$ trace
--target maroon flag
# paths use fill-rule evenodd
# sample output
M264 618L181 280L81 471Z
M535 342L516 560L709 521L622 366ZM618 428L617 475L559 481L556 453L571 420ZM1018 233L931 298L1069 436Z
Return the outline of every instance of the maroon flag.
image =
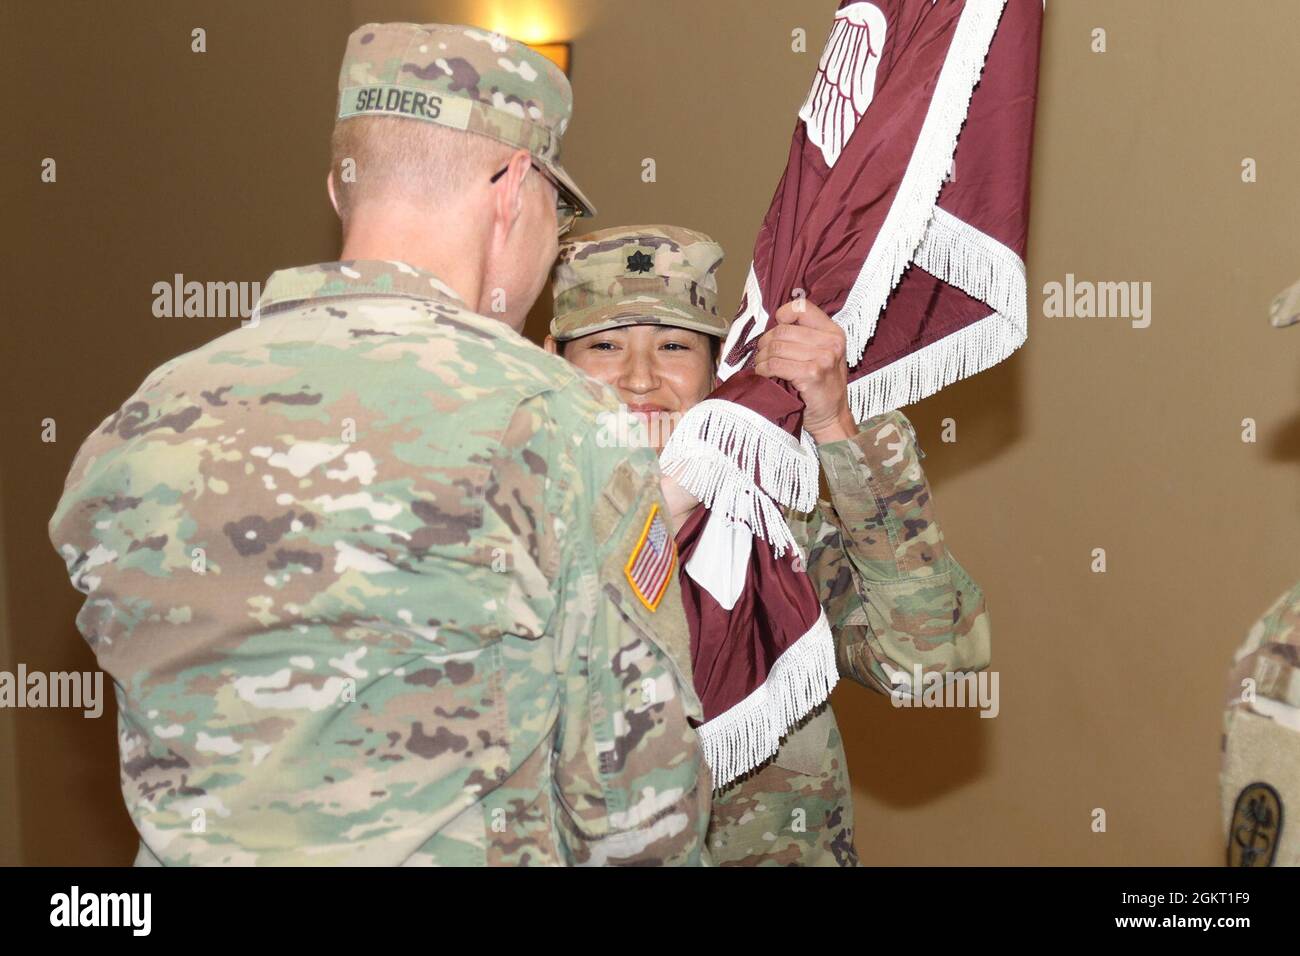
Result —
M840 5L794 134L788 162L760 231L741 306L724 349L718 388L682 419L660 458L665 472L704 503L677 533L683 590L692 629L695 682L706 712L701 739L718 787L768 758L790 727L826 698L836 678L833 639L781 509L811 510L819 477L815 449L802 427L802 404L792 386L753 373L752 352L778 305L803 296L833 316L847 334L851 406L858 421L907 404L1001 361L1026 339L1025 254L1030 160L1042 13L1041 0L848 0Z

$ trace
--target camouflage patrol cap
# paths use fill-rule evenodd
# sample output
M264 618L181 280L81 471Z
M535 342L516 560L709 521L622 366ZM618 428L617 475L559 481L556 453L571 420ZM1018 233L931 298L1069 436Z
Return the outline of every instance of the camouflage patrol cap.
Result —
M1271 324L1275 327L1282 328L1300 323L1300 282L1297 282L1276 296L1271 305L1270 312Z
M716 272L723 259L723 249L707 235L677 226L651 225L618 227L600 230L561 243L553 277L554 315L549 332L559 342L600 331L635 324L659 324L695 330L719 338L725 337L729 322L718 315Z
M586 216L594 216L595 209L560 163L560 143L572 112L571 87L563 72L553 62L516 40L470 26L434 24L374 23L357 28L349 37L340 72L338 120L367 115L408 117L486 136L511 146L526 149L554 178L566 198Z

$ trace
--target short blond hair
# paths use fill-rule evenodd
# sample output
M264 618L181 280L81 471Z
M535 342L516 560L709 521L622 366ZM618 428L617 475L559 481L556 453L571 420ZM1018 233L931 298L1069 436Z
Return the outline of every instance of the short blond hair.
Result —
M381 116L360 116L337 121L331 139L331 159L336 200L345 235L352 212L362 203L386 197L435 204L466 189L477 176L489 177L497 165L504 165L514 148L481 135L408 118Z

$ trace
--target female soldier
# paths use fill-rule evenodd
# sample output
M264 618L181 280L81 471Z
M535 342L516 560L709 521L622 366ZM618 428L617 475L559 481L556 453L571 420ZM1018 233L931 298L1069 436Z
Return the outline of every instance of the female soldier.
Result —
M756 350L755 372L791 382L805 403L804 428L813 436L831 496L810 514L788 516L833 631L839 672L881 693L906 693L913 667L942 672L979 670L989 663L989 627L982 593L947 550L934 513L910 422L896 410L856 424L849 409L844 332L819 307L804 303L779 309ZM554 317L544 346L614 389L629 414L644 419L652 445L661 449L679 418L713 389L719 349L729 323L718 316L715 275L723 250L706 235L672 225L605 229L562 243L553 279ZM767 763L715 793L708 842L713 862L723 865L855 865L852 800L842 739L829 705L824 705L801 722ZM667 479L664 492L677 524L697 503Z

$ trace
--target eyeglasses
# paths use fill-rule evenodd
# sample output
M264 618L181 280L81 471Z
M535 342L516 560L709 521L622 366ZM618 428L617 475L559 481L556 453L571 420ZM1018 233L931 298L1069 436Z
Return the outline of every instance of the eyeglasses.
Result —
M530 163L531 167L547 180L556 190L557 196L556 205L557 227L558 235L563 236L571 229L576 219L582 214L580 209L568 200L564 189L553 176L535 163ZM508 171L508 164L492 176L489 181L494 184Z

